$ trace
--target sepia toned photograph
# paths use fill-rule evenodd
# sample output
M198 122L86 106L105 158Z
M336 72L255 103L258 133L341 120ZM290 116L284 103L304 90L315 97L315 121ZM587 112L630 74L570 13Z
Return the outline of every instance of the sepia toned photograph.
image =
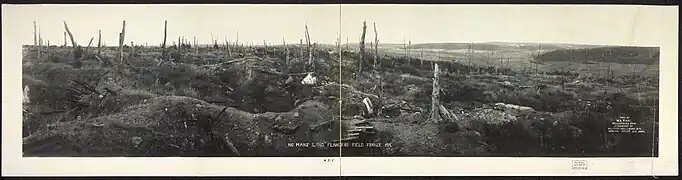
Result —
M22 75L24 156L87 156L197 156L409 156L598 157L657 157L657 127L659 47L651 47L546 43L485 42L412 42L411 38L422 33L409 34L402 44L381 43L397 41L382 37L381 22L359 22L345 26L357 26L362 36L338 38L336 42L320 42L305 21L286 24L287 29L300 29L300 37L283 37L281 42L257 41L258 33L240 40L238 28L208 33L211 39L200 40L195 33L167 36L174 22L166 20L140 25L126 25L126 19L120 22L120 32L109 29L96 31L97 36L87 37L91 32L69 28L68 22L84 23L66 19L60 24L50 23L50 28L34 21L33 44L23 45ZM158 41L136 40L128 29L158 29ZM63 31L63 38L56 37L54 31ZM118 41L111 41L112 34L119 36ZM45 38L42 31L53 31Z
M643 30L653 31L654 23L641 21L647 28L624 21L609 21L611 27L596 27L609 19L598 8L580 7L567 8L559 13L559 7L527 6L518 8L485 6L279 5L187 5L149 6L69 5L65 6L15 6L10 13L26 15L12 21L16 49L20 49L20 84L16 84L21 112L21 157L34 159L49 158L113 158L144 157L221 158L225 157L274 158L323 158L329 168L345 158L377 158L375 163L385 158L567 158L659 158L663 136L665 104L664 82L663 43L658 35L644 40ZM613 16L630 17L636 8L611 8ZM635 33L638 37L622 41L623 36ZM591 168L599 165L580 161ZM353 159L347 165L360 163ZM650 19L660 14L645 16Z

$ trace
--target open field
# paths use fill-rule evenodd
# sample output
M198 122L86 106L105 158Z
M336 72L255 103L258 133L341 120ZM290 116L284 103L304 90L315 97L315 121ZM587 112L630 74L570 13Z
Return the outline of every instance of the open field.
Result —
M413 44L407 48L411 51L407 53L403 44L380 45L380 52L397 56L403 56L407 54L411 57L447 61L454 61L469 65L488 67L510 68L519 71L535 71L536 67L539 72L564 71L573 71L585 76L605 76L638 75L658 78L659 73L658 52L658 47L623 47L599 45L565 44L514 43L429 43L425 44ZM532 62L540 62L537 66Z
M23 145L24 156L196 156L491 156L581 156L600 157L604 156L641 157L657 156L658 148L658 69L656 64L591 63L576 61L543 60L529 64L538 47L505 45L492 46L481 43L475 53L467 53L468 46L448 49L441 46L416 46L407 59L398 45L380 45L378 52L367 43L364 53L356 48L338 50L335 45L298 44L292 45L245 46L231 43L196 46L188 43L179 46L157 47L136 45L115 47L82 47L73 42L71 46L23 46L22 84L24 88ZM545 45L539 57L568 49L601 48L594 46ZM440 70L434 72L436 63Z

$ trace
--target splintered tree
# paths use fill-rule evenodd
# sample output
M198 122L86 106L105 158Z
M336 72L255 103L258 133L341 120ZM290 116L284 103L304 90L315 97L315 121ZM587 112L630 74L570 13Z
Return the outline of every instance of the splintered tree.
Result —
M264 56L267 56L267 51L268 53L267 48L268 48L267 45L266 40L263 40L264 50Z
M101 39L101 30L98 30L98 44L97 55L100 55L101 53L101 46L102 48Z
M433 63L434 65L432 87L433 85L432 92L432 101L431 106L430 119L435 122L439 121L438 115L439 105L439 94L440 90L439 81L439 68L438 63Z
M362 66L364 62L365 48L365 38L367 25L366 27L366 21L363 21L362 31L362 35L361 35L359 51L360 51L360 57L358 65L358 72L361 72L363 67Z
M406 48L407 50L407 61L409 65L411 62L411 58L410 53L411 55L411 48L410 50L411 46L411 40L412 39L408 40L408 43Z
M130 45L129 58L127 59L131 59L133 58L135 53L135 48L133 40L132 42L131 40Z
M66 32L68 35L72 44L73 50L73 59L71 60L77 61L82 55L80 49L80 47L78 47L77 43L74 38L73 35L69 29L67 24L64 20L64 25Z
M122 29L120 34L119 35L119 54L120 62L123 63L123 47L125 36L125 20L123 20L122 23Z
M37 53L38 51L37 56L38 60L42 59L41 58L42 52L42 39L40 31L38 29L38 36L37 34L38 39L38 43L37 47L38 49Z
M423 55L423 51L424 53L423 48L421 48L420 51L420 66L423 67L424 58Z
M183 42L181 36L178 36L178 41L176 42L178 42L176 47L174 47L178 50L180 50L183 46Z
M167 34L167 20L165 20L164 23L164 31L162 47L162 58L164 61L168 61L168 56L166 48ZM180 47L180 41L178 41L178 43L177 47Z
M310 36L307 24L306 22L305 27L305 35L307 44L308 58L308 62L307 64L313 69L309 69L312 71L315 68L313 63L312 48Z
M64 42L63 40L63 46L66 47L67 47L67 32L63 32L63 38Z
M287 67L286 69L287 71L288 74L291 67L289 60L289 53L288 48L286 42L284 38L282 38L284 51L285 63L285 64Z
M193 37L193 42L195 49L195 55L198 55L199 51L198 44L198 40L196 36Z
M227 38L227 35L225 38L225 46L227 53L228 58L230 58L233 56L231 55L232 53L229 42Z
M235 41L236 53L238 54L242 52L241 50L241 46L239 44L239 32L237 29L236 34Z
M374 34L375 32L374 53L373 68L376 69L377 63L378 59L379 61L378 48L379 41L378 38L378 32L376 26L376 22L374 22L373 24Z
M33 31L34 36L33 34L34 42L34 46L37 46L38 44L38 40L37 29L37 25L36 21L33 21L34 33Z

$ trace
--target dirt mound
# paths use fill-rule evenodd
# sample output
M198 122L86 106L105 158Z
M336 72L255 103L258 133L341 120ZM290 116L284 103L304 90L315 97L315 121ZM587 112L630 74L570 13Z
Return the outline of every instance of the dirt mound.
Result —
M327 106L318 102L306 102L293 111L284 113L275 113L253 114L232 108L214 105L193 98L174 96L163 96L148 99L137 105L130 106L117 113L81 120L57 123L45 130L25 139L24 146L26 156L50 156L55 154L66 156L239 156L278 156L283 153L291 155L306 156L314 149L306 149L287 147L290 142L330 141L335 138L331 128L325 128L326 135L309 130L332 119Z

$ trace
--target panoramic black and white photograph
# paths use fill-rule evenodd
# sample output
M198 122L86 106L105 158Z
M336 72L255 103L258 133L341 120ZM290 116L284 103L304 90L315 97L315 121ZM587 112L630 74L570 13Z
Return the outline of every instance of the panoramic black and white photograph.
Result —
M389 7L321 5L305 6L285 5L275 6L118 6L28 6L25 10L35 12L34 19L24 17L21 24L33 29L30 36L22 37L22 153L26 157L395 157L658 157L659 65L660 45L635 45L594 38L596 33L582 36L581 31L569 36L523 33L524 29L554 29L543 23L551 20L552 11L538 10L534 13L548 15L506 23L505 17L493 14L512 13L513 9L477 12L460 7L440 11L446 15L431 13L440 7ZM589 19L590 13L575 14L575 18L592 23L605 19ZM624 23L619 29L629 29L632 25ZM581 26L580 22L571 22L571 26ZM391 14L410 11L404 15Z

